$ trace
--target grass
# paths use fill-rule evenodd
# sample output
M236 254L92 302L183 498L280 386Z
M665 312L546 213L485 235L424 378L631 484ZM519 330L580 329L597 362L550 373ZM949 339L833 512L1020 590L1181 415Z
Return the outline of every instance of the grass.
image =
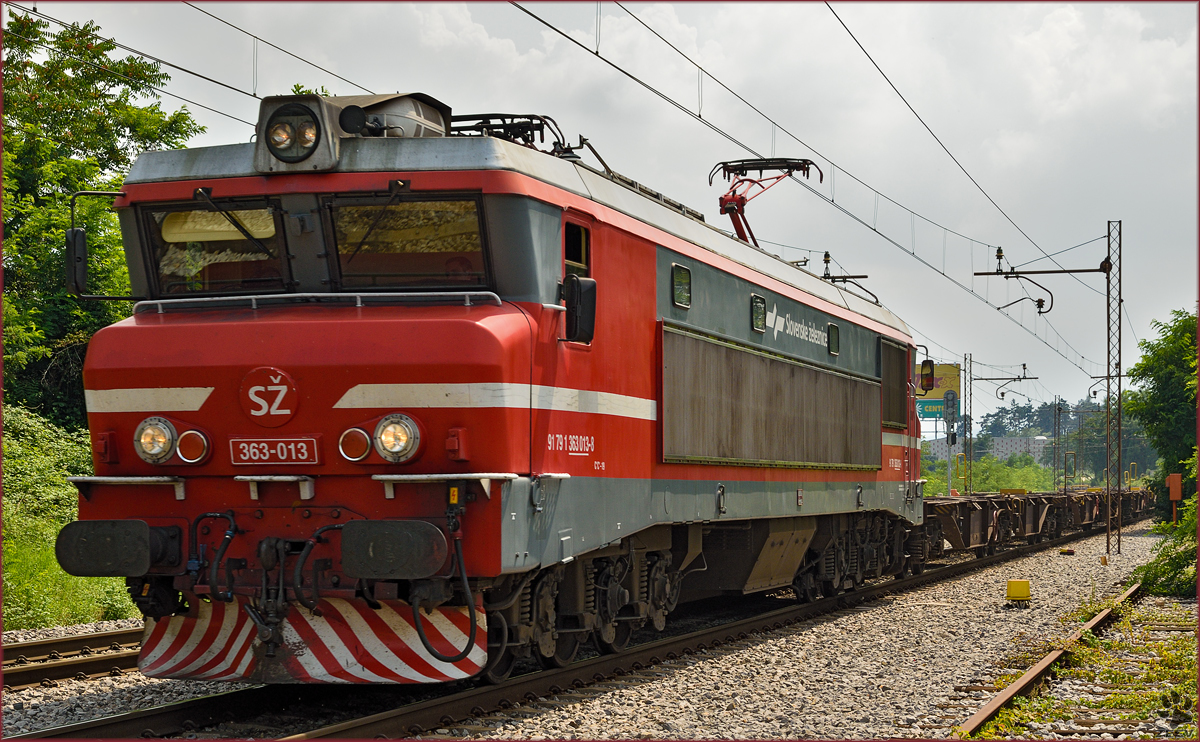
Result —
M1030 666L1046 651L1057 646L1070 652L1054 668L1058 679L1077 679L1120 686L1119 692L1092 700L1067 701L1049 696L1019 697L1008 707L1002 710L971 739L993 739L1031 735L1029 724L1072 719L1081 715L1128 720L1166 719L1175 725L1167 739L1196 739L1197 659L1196 634L1185 632L1150 641L1149 632L1137 625L1158 622L1185 622L1196 618L1179 605L1159 607L1146 604L1126 608L1114 627L1102 638L1087 630L1076 642L1040 642L1006 659L1006 667ZM1101 609L1109 606L1109 601L1097 601L1093 596L1066 620L1085 621ZM1018 675L1005 676L1002 686L1012 682ZM1156 730L1156 739L1162 739L1161 730Z
M53 550L58 530L77 516L76 489L65 480L65 476L91 474L91 453L86 431L66 431L18 405L4 406L3 593L2 617L4 630L43 628L49 626L136 617L140 615L127 595L122 578L84 578L68 575L58 566Z

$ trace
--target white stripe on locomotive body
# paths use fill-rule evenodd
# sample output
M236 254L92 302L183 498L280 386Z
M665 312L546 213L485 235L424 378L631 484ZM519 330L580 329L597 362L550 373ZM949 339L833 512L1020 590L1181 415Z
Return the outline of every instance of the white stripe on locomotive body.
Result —
M188 664L164 669L164 671L172 675L189 676L205 664L223 652L229 651L228 641L238 627L240 617L244 615L241 611L229 610L230 606L226 606L217 635L201 655ZM206 633L208 628L207 623L202 627L196 627L202 635ZM180 653L180 658L186 658L186 653Z
M182 412L199 411L216 387L161 387L159 388L126 388L99 390L85 390L85 403L88 413L157 412Z
M425 649L412 623L387 603L383 603L381 609L375 612L412 652L449 678L458 679L470 676L474 673L466 673L453 665L436 660ZM486 661L486 652L480 660L480 651L474 651L467 657L481 667ZM423 614L427 625L431 616L436 615L440 616L440 611L436 611L432 614ZM486 626L482 629L486 637ZM443 609L454 609L448 606Z
M351 650L346 646L327 620L321 617L311 617L298 610L295 622L303 621L316 636L321 645L333 656L343 673L360 682L381 683L392 682L387 678L381 677L363 666ZM336 683L354 682L326 670L312 652L307 651L296 655L301 661L305 668L315 679ZM342 599L333 598L325 601L333 607ZM303 660L312 657L312 666ZM283 625L288 626L291 622L285 621Z
M247 650L240 658L238 653L255 639L257 632L257 628L251 621L246 621L241 626L233 642L229 643L224 649L226 654L221 663L214 667L209 671L195 677L199 679L230 679L244 677L246 667L253 658L252 648ZM234 668L232 664L240 659L238 668Z
M456 654L465 648L469 634L462 632L447 616L440 612L435 612L422 617L425 626L430 626L455 648ZM486 662L486 652L479 648L478 644L473 644L471 653L463 661L472 662L480 666ZM435 661L421 643L418 652L437 664L440 668L444 667L458 669L452 665ZM477 641L481 633L486 637L486 627L478 627L480 611L476 611ZM462 607L462 611L466 615L466 608ZM459 607L446 607L451 610Z
M402 678L418 683L427 683L442 682L447 678L431 677L416 671L375 635L374 631L367 623L355 607L340 599L326 601L341 615L343 620L370 657L391 672ZM445 668L437 667L452 679L467 677L465 673L450 674ZM400 633L389 623L395 634ZM385 611L381 610L376 613L381 614Z
M618 394L549 386L509 383L464 383L460 384L360 384L351 388L332 406L336 409L434 408L517 408L590 413L654 421L658 417L656 400Z
M889 446L898 446L914 448L921 448L921 439L916 436L910 436L905 434L885 432L882 435L882 445Z

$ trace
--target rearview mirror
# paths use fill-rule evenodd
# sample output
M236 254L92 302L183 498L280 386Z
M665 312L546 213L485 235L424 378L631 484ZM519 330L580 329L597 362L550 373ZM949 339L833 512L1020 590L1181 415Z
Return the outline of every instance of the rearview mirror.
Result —
M68 292L73 295L80 296L87 293L87 250L85 229L80 228L71 228L66 231L65 257L66 284Z
M594 335L596 306L596 280L568 273L564 280L563 287L566 310L566 320L565 339L571 342L590 343Z
M927 359L921 362L921 369L920 388L924 391L930 391L934 389L935 385L935 373L934 364L932 360Z

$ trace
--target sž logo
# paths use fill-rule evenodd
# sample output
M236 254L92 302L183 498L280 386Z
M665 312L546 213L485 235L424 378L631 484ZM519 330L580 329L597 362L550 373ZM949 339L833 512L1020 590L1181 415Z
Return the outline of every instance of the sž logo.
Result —
M294 415L300 399L294 381L285 371L272 367L258 367L249 372L243 379L239 396L242 409L251 420L264 427L278 427L289 421Z

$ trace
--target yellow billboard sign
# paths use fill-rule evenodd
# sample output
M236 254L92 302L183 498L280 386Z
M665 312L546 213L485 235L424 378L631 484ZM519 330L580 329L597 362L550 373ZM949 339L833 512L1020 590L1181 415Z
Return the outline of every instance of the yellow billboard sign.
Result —
M917 400L942 400L947 391L952 391L961 398L960 368L959 364L934 364L934 388L928 391L922 390L920 386L920 365L916 364L914 378L917 384L916 395Z

